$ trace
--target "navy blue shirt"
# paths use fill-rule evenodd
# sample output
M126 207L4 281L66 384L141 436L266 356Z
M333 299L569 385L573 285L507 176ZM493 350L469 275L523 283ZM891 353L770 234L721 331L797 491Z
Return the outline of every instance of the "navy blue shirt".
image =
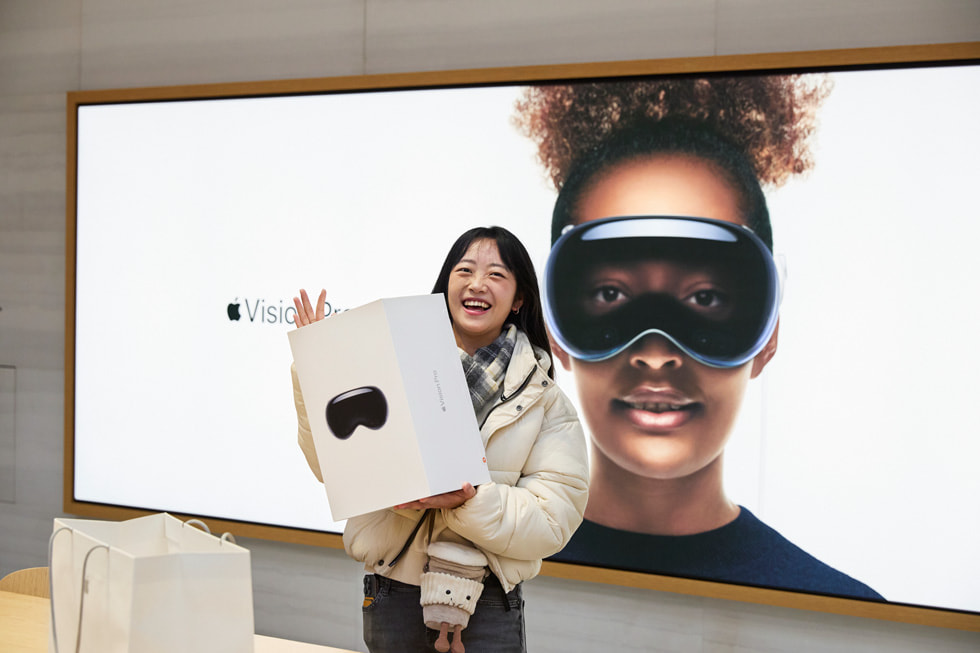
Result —
M586 520L573 536L565 549L550 559L555 561L580 563L604 567L691 578L874 600L883 600L882 596L866 585L818 560L795 545L761 521L742 506L739 516L732 522L717 529L694 535L673 536L651 535L609 528Z

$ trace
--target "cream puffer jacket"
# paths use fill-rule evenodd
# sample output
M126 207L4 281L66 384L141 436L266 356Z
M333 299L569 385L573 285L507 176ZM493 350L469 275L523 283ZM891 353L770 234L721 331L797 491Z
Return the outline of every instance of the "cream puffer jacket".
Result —
M584 433L572 404L546 372L547 353L534 347L520 331L505 377L503 394L480 428L492 482L478 486L476 495L457 508L434 510L432 524L416 530L424 511L387 509L348 519L343 538L346 550L352 558L365 563L365 570L418 586L425 562L427 541L469 542L487 555L489 566L506 591L538 574L542 559L561 550L582 521L588 495L588 466ZM313 472L321 478L306 411L293 367L294 396L299 422L299 443ZM392 565L411 537L412 542Z

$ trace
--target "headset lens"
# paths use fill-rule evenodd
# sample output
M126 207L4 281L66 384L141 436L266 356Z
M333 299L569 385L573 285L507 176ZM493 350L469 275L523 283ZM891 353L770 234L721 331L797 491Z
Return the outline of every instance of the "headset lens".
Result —
M553 336L572 356L585 360L599 360L613 356L647 334L662 334L698 361L717 367L734 367L752 358L767 342L775 325L778 297L778 282L772 257L767 248L747 229L730 223L697 218L653 217L628 217L588 222L569 231L554 245L546 269L546 317Z

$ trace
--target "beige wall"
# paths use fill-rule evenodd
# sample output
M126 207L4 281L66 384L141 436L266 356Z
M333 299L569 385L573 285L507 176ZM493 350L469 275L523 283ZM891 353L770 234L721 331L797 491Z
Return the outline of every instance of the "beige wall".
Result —
M499 0L0 0L0 572L43 563L52 519L61 509L65 235L65 92L71 90L520 65L951 42L980 40L980 1L971 0ZM596 651L609 649L641 651L977 651L980 647L977 634L545 578L528 583L528 638L532 651ZM257 631L360 650L359 569L339 551L252 540ZM106 319L133 320L121 305L106 308Z

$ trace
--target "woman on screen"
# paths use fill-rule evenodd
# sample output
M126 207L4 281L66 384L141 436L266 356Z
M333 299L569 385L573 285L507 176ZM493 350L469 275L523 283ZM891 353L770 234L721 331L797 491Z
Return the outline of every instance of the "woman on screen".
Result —
M472 545L486 556L490 572L462 637L469 652L525 652L522 582L538 574L543 558L561 550L581 521L588 495L588 466L584 433L570 402L553 381L553 367L535 272L524 246L512 233L498 226L468 230L452 246L440 271L432 293L443 293L486 450L486 459L493 482L423 499L347 520L344 535L345 550L366 567L363 624L365 642L372 653L432 651L439 633L425 627L420 597L428 541ZM319 466L295 370L293 374L301 446L315 475L319 476ZM314 307L303 290L295 302L298 328L324 318L324 292ZM444 641L437 650L448 650Z
M561 85L529 88L518 105L519 125L538 145L539 155L559 192L553 214L551 252L545 276L546 316L555 354L575 378L592 443L590 496L584 524L557 559L679 576L880 600L872 589L807 554L728 497L723 486L723 453L749 381L759 376L776 352L780 285L763 183L777 185L810 167L806 142L813 129L814 113L826 92L818 77L762 76Z

